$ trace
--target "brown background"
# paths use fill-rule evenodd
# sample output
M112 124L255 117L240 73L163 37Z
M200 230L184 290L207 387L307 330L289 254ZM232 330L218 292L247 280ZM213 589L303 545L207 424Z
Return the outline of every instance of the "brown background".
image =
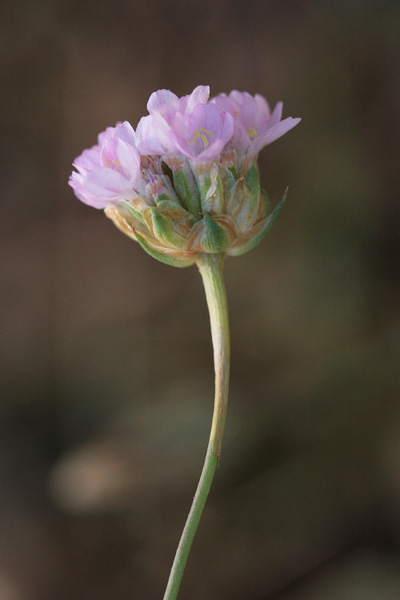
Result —
M400 596L400 335L399 280L400 4L394 0L171 1L18 0L2 8L1 53L1 258L2 314L0 440L0 600L160 600L202 463L211 418L213 383L209 327L201 282L195 267L181 271L154 262L98 212L78 202L67 184L73 158L96 141L97 133L123 119L136 126L151 92L164 86L182 96L199 84L210 84L213 95L236 88L284 101L284 115L304 118L292 132L261 152L262 183L276 203L289 183L289 201L267 239L249 255L226 262L232 334L232 380L229 412L221 464L182 585L181 600L398 600Z

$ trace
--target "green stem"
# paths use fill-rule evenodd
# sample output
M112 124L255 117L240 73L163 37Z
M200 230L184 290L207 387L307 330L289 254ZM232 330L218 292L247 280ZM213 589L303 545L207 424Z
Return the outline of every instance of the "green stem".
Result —
M225 423L227 406L229 383L229 369L230 351L228 314L226 294L222 275L225 256L221 254L202 254L197 262L204 285L209 313L214 355L215 383L215 394L213 418L208 448L203 468L196 492L177 550L163 600L175 600L178 594L183 574L192 543L201 517L219 460Z
M225 258L225 254L202 254L197 263L203 280L209 312L214 355L215 389L214 410L210 437L213 453L217 456L219 461L225 424L228 398L229 384L230 349L228 309L225 287L223 279L223 267Z

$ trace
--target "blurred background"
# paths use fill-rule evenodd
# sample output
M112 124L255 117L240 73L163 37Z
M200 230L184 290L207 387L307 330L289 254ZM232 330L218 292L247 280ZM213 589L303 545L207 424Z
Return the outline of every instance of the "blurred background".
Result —
M174 270L151 259L99 212L78 202L67 184L73 159L96 142L97 133L125 119L135 125L144 113L150 92L166 87L183 96L199 84L210 84L212 95L235 88L265 95L272 104L284 100L284 115L304 118L292 132L261 152L262 183L276 204L289 184L288 201L270 235L250 254L227 261L225 269L232 331L232 371L230 403L221 463L188 564L180 595L183 600L398 600L400 596L400 218L400 4L394 0L281 1L106 0L18 0L2 8L1 56L1 300L2 314L0 436L0 600L156 600L162 598L172 560L202 466L211 423L213 388L211 341L202 283L195 267Z

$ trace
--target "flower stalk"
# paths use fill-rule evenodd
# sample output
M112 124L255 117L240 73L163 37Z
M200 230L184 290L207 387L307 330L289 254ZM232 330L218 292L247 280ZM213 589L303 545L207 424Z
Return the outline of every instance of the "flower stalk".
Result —
M197 263L203 281L209 313L214 356L215 388L214 409L210 439L212 452L220 459L222 441L226 417L229 387L230 351L230 342L227 300L223 276L223 269L225 258L225 254L202 254Z
M181 537L170 574L165 594L163 600L176 600L192 543L211 487L215 472L219 462L226 417L229 386L230 346L228 313L226 293L223 278L223 266L225 258L225 254L204 254L199 257L197 263L204 285L210 320L214 358L215 380L215 390L214 409L209 443L203 468L194 499Z

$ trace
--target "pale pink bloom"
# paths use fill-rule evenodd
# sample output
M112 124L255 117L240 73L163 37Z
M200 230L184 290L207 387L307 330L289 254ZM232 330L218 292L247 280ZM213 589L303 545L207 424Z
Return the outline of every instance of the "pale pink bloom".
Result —
M180 100L175 94L168 90L163 89L152 93L147 104L149 115L141 118L136 129L136 147L142 155L166 155L174 152L175 148L170 137L171 124L175 115L180 109Z
M97 208L101 209L124 200L132 199L145 190L140 167L140 155L135 146L135 132L127 121L114 127L108 128L98 136L98 145L84 151L81 156L77 157L73 164L77 171L72 173L69 182L78 198L85 203Z
M289 117L281 121L282 113L282 102L277 103L272 113L268 104L265 98L258 94L253 97L248 92L239 92L235 90L228 95L221 94L212 99L211 102L215 103L220 110L229 112L233 117L235 121L235 130L231 145L239 152L248 150L253 154L257 154L265 146L282 136L299 123L301 119Z
M177 113L173 121L172 126L171 136L174 140L176 146L181 153L192 160L201 161L210 161L218 156L232 136L234 127L232 116L228 113L220 111L216 105L212 104L197 104L190 114Z
M141 118L136 130L136 147L142 155L172 155L180 152L178 144L177 146L177 138L174 134L176 117L180 124L182 117L189 118L194 109L200 104L206 104L209 97L209 86L197 86L191 94L179 98L169 90L160 90L151 94L147 106L150 115Z

